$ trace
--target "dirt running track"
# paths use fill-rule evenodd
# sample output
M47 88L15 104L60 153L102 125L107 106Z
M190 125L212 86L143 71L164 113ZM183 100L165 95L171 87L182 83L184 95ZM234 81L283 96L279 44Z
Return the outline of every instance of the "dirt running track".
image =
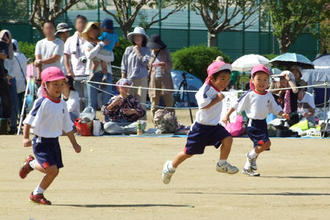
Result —
M30 220L73 219L156 219L268 219L330 219L330 140L310 139L272 139L272 150L263 154L258 160L259 170L263 177L247 177L240 173L232 176L215 172L215 166L219 153L213 147L209 147L204 155L191 158L178 169L169 185L164 185L161 181L161 170L164 161L173 157L185 144L185 138L87 137L77 137L84 150L76 155L65 137L61 137L64 166L58 177L45 194L49 200L53 201L53 206L43 206L34 204L28 201L28 197L43 175L34 170L24 181L18 177L18 171L26 155L31 152L31 148L22 148L22 137L10 136L0 136L0 219ZM251 142L244 138L235 139L229 161L242 168L245 161L244 154L251 148Z

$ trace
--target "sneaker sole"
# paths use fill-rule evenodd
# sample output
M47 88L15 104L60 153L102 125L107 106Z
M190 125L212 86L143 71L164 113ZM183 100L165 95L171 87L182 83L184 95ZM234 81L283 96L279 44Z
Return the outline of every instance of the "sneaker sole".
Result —
M244 174L251 177L259 177L260 175L260 173L253 173L253 174L246 171L242 170L242 174Z
M224 171L218 168L218 165L216 168L216 171L220 173L223 173L232 174L230 175L238 173L240 171L238 170L235 172L229 173L231 172L225 171Z

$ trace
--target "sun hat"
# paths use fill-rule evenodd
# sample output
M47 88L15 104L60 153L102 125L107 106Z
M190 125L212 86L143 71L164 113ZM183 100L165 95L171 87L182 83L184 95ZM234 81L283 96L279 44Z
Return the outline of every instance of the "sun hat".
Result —
M133 43L134 34L135 35L141 35L145 37L147 41L148 37L149 38L146 34L144 28L140 27L135 27L133 32L130 32L127 36L128 39Z
M161 36L156 34L157 35L152 35L148 41L147 45L149 48L156 49L163 49L167 47L167 45L161 40Z
M62 33L71 31L72 30L67 23L60 23L56 26L56 30L55 35L59 34L57 33Z
M106 18L102 21L101 26L101 28L105 28L110 30L114 30L113 22L114 21L108 18Z
M89 38L88 34L90 30L91 30L93 25L95 25L99 30L100 28L100 23L98 22L88 22L83 32L82 33L83 38L88 41L89 41L93 40Z
M206 82L209 82L211 78L213 75L214 74L221 71L226 70L232 71L230 70L232 70L231 65L222 61L216 61L214 62L208 66L207 70L208 78L207 76Z
M62 71L62 70L57 67L52 66L45 69L41 72L41 76L42 82L49 82L63 79L67 79Z
M124 78L120 78L122 79L118 80L116 84L117 86L118 87L126 85L128 86L132 85L132 82L128 79Z
M254 77L255 73L258 72L263 72L267 74L268 75L270 75L270 71L269 70L266 66L262 64L257 64L259 65L254 66L251 71L251 77Z

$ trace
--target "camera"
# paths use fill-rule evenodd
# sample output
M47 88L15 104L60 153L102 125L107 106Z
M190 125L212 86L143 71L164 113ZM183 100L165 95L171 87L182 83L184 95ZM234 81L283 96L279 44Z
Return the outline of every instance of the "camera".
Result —
M87 58L84 56L80 57L79 56L79 61L85 64L87 62Z

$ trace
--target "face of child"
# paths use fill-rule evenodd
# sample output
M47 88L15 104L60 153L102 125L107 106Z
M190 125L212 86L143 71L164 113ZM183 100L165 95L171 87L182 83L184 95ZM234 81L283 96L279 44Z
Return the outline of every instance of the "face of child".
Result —
M253 84L255 85L255 89L260 92L264 92L268 87L269 79L269 75L263 72L257 72L253 78Z
M65 80L63 79L59 80L53 81L50 82L47 82L47 91L48 95L52 98L59 98L61 95L65 84Z
M121 96L126 97L128 95L129 89L128 87L119 87L118 89Z
M222 90L225 89L228 85L230 81L230 74L231 76L230 72L222 72L215 78L212 77L211 82L215 88L216 87L218 90Z

